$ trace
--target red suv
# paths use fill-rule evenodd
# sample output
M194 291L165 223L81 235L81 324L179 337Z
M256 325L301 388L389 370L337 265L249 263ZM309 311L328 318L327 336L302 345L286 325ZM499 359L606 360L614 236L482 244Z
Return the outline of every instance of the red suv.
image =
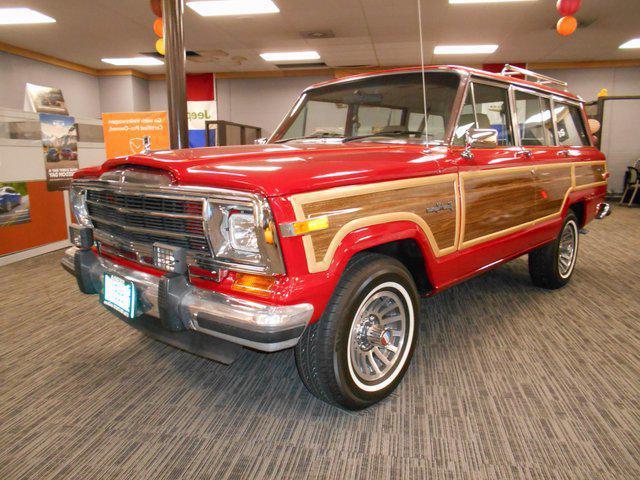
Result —
M399 384L409 364L418 339L419 299L527 253L533 284L554 290L566 284L574 273L580 230L593 219L607 216L610 207L604 202L608 174L603 154L593 146L581 100L548 77L509 67L501 75L456 66L426 67L423 74L418 67L343 78L307 88L267 144L154 152L109 160L101 167L81 170L75 175L71 193L77 223L70 228L74 247L67 251L62 264L75 274L82 292L99 294L102 302L129 324L169 344L229 364L242 346L268 352L294 347L299 372L307 388L320 399L351 409L362 409L384 398ZM536 81L515 78L521 73Z

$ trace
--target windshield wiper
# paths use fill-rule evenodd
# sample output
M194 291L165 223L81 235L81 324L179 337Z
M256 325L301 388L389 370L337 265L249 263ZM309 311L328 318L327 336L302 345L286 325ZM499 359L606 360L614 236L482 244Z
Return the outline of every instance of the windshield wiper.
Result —
M369 138L376 137L393 137L413 135L423 135L425 131L409 131L403 130L405 131L400 131L380 132L372 134L363 135L348 137L343 140L343 143Z
M341 138L344 136L337 133L323 132L325 133L314 134L305 136L288 138L275 141L274 143L282 143L297 140L311 139L334 138Z

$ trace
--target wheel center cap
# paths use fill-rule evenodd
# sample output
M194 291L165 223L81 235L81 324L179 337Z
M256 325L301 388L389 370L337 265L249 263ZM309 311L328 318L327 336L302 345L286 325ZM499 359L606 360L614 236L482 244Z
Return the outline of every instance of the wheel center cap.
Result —
M381 346L385 347L391 343L392 338L392 334L391 330L387 328L382 333L380 337L380 342Z

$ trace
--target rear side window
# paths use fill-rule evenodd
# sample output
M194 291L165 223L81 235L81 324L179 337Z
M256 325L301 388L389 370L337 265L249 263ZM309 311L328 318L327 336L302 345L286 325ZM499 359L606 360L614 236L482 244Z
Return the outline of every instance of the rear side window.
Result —
M553 129L553 124L548 100L535 95L515 90L516 114L519 134L522 146L545 146L554 144Z
M560 145L567 146L584 146L589 145L587 134L579 107L558 102L554 102L554 112L556 119L558 138Z

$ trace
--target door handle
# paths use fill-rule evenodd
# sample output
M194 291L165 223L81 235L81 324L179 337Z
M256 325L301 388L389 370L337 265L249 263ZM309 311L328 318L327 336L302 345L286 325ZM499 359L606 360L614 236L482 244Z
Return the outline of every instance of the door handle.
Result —
M519 156L523 156L527 158L531 158L532 156L532 151L525 149L523 149L517 152L518 157Z
M568 150L561 150L557 152L557 155L561 157L568 157L570 153L570 151Z

